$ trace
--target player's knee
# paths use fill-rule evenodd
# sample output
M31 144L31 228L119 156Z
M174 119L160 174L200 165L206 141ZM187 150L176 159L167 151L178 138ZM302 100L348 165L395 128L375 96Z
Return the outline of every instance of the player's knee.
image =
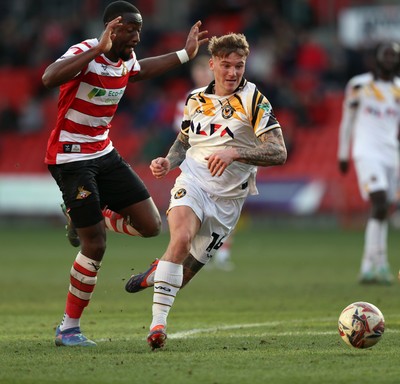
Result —
M89 238L81 238L81 250L84 255L90 258L92 258L96 260L101 260L103 257L106 250L106 241L105 237L101 236L97 236L99 237L87 239Z
M388 203L386 191L381 190L383 191L379 191L371 193L370 196L372 207L372 217L378 220L384 220L387 218L389 207L389 203Z
M192 238L191 237L188 232L182 231L180 233L174 236L173 247L174 252L173 253L177 255L184 255L184 259L182 261L189 255L191 247Z
M161 218L159 217L157 218L156 218L144 228L138 230L140 234L144 237L154 237L160 234L161 230Z
M372 208L372 217L376 219L381 221L386 219L387 218L388 210L388 204L384 203L379 203L381 204L375 204Z

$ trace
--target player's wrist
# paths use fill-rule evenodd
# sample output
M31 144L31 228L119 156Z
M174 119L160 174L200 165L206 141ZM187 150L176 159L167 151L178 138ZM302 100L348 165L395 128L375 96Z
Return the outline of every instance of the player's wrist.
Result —
M104 48L102 44L99 43L90 49L91 52L93 53L94 57L97 57L104 53L106 53Z
M181 49L183 50L176 51L176 53L181 63L182 64L183 64L189 61L190 59L188 54L186 50L187 49Z

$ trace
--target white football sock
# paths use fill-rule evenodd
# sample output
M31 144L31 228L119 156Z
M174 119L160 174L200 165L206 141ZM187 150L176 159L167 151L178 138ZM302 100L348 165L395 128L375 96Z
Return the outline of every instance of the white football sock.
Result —
M365 232L364 247L364 251L361 266L361 273L366 273L371 271L377 265L378 261L379 253L380 249L381 229L381 221L373 218L369 218L367 224Z
M377 267L380 268L386 268L389 266L388 259L387 251L388 229L388 222L389 221L385 220L380 222L380 233L379 240L378 245L379 243L379 248L377 262Z
M63 331L67 329L78 327L80 327L80 318L72 318L70 317L65 313L61 323L59 327L61 331Z
M153 318L150 326L150 330L157 325L161 325L166 326L168 314L174 302L177 293L182 285L183 277L183 266L180 264L176 264L171 262L160 260L157 267L154 277L154 288L152 312Z

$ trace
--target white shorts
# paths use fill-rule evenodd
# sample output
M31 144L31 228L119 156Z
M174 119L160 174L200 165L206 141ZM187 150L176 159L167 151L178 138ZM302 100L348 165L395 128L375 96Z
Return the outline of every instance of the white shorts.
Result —
M358 182L360 193L364 200L369 200L369 194L378 191L386 191L388 200L389 202L393 202L397 199L397 194L399 178L399 171L398 167L389 167L372 159L359 159L354 161Z
M176 179L175 185L171 191L171 199L168 211L172 208L178 206L187 206L192 209L201 222L201 226L192 243L190 253L200 262L205 264L213 257L215 253L222 245L224 241L231 233L238 222L245 198L229 199L216 197L209 194L203 190L196 184L194 180L183 174Z

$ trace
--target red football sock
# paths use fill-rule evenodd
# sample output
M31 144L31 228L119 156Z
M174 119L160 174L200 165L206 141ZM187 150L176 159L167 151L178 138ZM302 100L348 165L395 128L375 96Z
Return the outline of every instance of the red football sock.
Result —
M89 303L96 284L98 271L101 265L101 262L90 259L79 252L71 269L70 276L70 283L65 312L70 318L80 318L84 309Z
M119 233L124 233L133 236L142 236L133 226L131 226L123 216L107 208L103 208L103 214L105 221L106 228L112 231Z

